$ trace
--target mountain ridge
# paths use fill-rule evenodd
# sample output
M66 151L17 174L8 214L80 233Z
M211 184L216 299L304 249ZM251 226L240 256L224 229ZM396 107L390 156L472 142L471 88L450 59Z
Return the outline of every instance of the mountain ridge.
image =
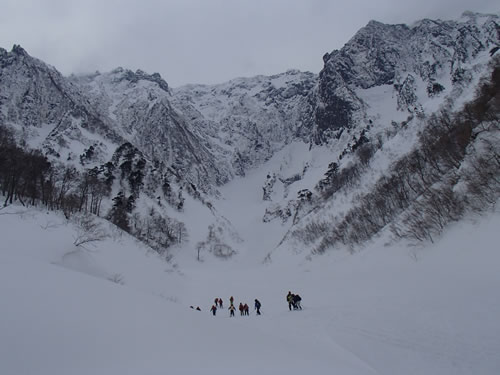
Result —
M107 211L123 199L128 199L127 214L130 218L136 213L142 218L141 205L149 205L166 216L180 216L184 222L191 219L182 212L186 194L215 215L220 187L265 165L281 151L292 152L295 142L307 145L309 155L303 154L303 161L291 169L285 160L262 181L262 199L270 203L261 215L267 223L279 217L286 226L292 216L292 227L321 205L332 206L322 198L338 173L357 173L353 167L361 159L367 165L374 154L382 161L391 152L395 160L406 153L391 140L398 133L407 133L410 149L432 114L442 108L454 111L473 96L471 90L488 71L488 64L495 56L499 43L498 16L467 13L458 21L421 20L411 25L386 25L372 20L351 38L342 49L324 55L324 69L318 75L292 70L277 75L235 79L218 85L190 85L174 89L157 73L150 74L118 68L108 73L64 77L55 69L32 57L21 46L14 46L11 52L0 50L0 122L9 127L20 144L44 150L44 154L52 161L72 166L82 173L91 169L103 176L111 173L114 177L105 205ZM217 215L203 224L209 228L209 236L221 247L227 234L234 231ZM214 235L217 227L224 233L221 238Z

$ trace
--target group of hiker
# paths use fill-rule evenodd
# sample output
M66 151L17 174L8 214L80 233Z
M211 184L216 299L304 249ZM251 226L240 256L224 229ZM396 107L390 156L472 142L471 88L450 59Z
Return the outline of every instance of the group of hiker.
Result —
M223 300L220 298L216 298L210 310L215 317L218 308L223 309ZM249 316L249 307L247 303L240 303L238 308L241 316ZM230 304L228 309L230 313L230 317L234 317L235 315L234 297L232 295L229 300ZM261 304L259 300L255 298L254 306L257 315L261 315L260 308L261 308Z
M291 293L291 291L289 291L286 297L287 302L288 302L289 309L291 312L292 308L295 310L300 310L302 309L301 304L301 299L300 295Z
M289 291L286 297L288 304L289 310L302 310L301 301L302 299L299 294L293 293ZM223 302L222 298L215 298L214 303L211 308L210 311L215 317L218 309L223 309ZM240 302L238 308L241 316L249 316L249 307L247 303ZM230 304L228 308L231 317L235 316L236 307L234 305L234 298L232 295L229 299ZM254 308L256 311L256 315L261 315L261 303L258 299L254 299ZM196 310L201 311L200 307L196 307ZM193 309L195 307L189 306Z

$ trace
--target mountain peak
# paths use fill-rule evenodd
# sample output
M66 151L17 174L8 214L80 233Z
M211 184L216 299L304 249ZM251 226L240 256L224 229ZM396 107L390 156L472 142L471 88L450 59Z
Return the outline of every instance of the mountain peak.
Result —
M13 53L20 56L29 56L25 49L20 45L14 44L11 51Z
M375 20L371 20L367 23L366 27L371 27L369 28L378 27L384 27L387 25L379 21Z
M121 68L117 68L114 72L124 73L124 78L134 83L142 80L154 82L158 84L160 88L169 93L169 87L166 81L162 78L160 74L158 73L149 74L139 69L135 73L130 70L124 70Z

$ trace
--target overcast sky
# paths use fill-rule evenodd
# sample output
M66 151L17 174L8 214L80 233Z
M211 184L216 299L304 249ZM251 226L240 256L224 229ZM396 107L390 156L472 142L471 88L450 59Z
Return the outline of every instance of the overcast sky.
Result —
M159 72L172 88L189 83L220 83L236 77L280 73L292 68L317 72L321 71L323 54L342 47L353 35L371 19L387 23L411 23L422 18L454 19L466 10L499 14L500 6L497 0L250 0L0 0L0 47L10 50L13 44L21 44L30 54L54 66L64 74L111 70L119 66L131 69L141 69L149 73Z

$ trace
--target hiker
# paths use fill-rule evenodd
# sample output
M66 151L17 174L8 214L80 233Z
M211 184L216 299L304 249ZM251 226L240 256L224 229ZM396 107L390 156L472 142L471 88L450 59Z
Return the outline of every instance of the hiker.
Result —
M212 312L213 316L216 316L217 307L214 305L213 304L210 310Z
M255 307L256 313L257 315L261 315L260 311L261 305L260 301L257 300L259 299L255 299Z
M249 313L249 306L245 303L243 306L243 311L244 315L247 315L248 317Z
M229 300L230 300L230 305L233 305L234 301L234 299L232 295Z
M218 299L219 303L219 308L221 308L222 310L223 306L223 302L221 298Z
M228 309L230 312L230 317L234 317L235 315L235 308L233 304L232 303Z
M286 297L287 302L288 302L290 312L292 309L293 306L295 309L294 302L294 295L289 291Z
M197 311L201 311L200 307L198 305L196 308Z
M298 309L302 310L301 303L301 297L297 294L295 294L293 298L294 305L294 309Z
M243 316L244 314L244 307L242 303L240 301L239 307L240 315Z
M219 305L219 298L215 298L214 303L216 307Z

